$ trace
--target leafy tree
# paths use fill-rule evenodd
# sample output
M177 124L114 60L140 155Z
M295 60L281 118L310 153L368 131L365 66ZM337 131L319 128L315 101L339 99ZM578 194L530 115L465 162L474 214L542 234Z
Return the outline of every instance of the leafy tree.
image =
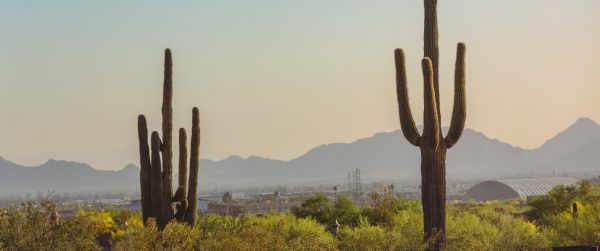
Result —
M386 227L393 225L393 219L396 214L403 210L420 208L420 203L414 200L410 201L405 200L401 198L396 198L392 191L387 191L382 194L377 193L373 193L369 194L371 201L372 206L363 209L362 214L364 216L373 224Z
M293 207L291 210L293 214L297 217L304 218L313 218L320 223L327 224L331 223L332 219L332 214L331 201L323 194L318 193L309 197L302 203L300 207Z
M337 220L340 225L345 226L349 226L356 227L359 223L359 219L361 215L361 210L358 208L353 200L346 196L340 196L334 201L333 205L332 214L332 218Z
M594 186L588 181L581 181L576 184L567 186L561 185L555 187L547 195L534 197L527 204L532 208L528 213L530 219L542 222L546 222L548 217L558 214L568 209L577 201L589 202L598 201L600 197L600 192L598 188Z

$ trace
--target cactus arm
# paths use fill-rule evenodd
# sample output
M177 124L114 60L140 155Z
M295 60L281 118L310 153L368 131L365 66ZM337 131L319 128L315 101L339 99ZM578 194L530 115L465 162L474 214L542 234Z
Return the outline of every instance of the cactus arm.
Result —
M172 102L173 91L172 68L172 54L170 49L165 49L164 74L163 96L162 111L162 139L163 143L162 160L163 175L162 184L163 191L162 192L163 213L165 218L165 222L170 222L173 217L173 212L171 208L170 201L173 195L172 182Z
M183 186L179 186L175 193L175 194L171 201L172 203L171 205L175 212L174 216L176 220L181 221L183 221L185 216L186 209L188 204L186 198L186 191Z
M405 62L404 54L402 49L396 49L395 52L396 74L396 82L397 98L399 111L399 115L402 131L406 139L413 145L418 146L420 136L414 122L411 110L410 105L408 94L406 73Z
M465 57L466 49L464 43L459 43L457 46L457 52L455 70L455 89L453 110L451 123L450 128L444 142L447 148L449 148L456 144L463 132L465 124L466 116L465 80Z
M427 147L431 149L437 149L439 145L440 141L440 125L438 119L438 113L435 93L435 89L433 77L433 72L431 60L428 58L424 58L422 61L422 67L424 79L424 126L423 135L421 141L421 147Z
M188 205L185 217L186 222L191 226L195 225L196 215L197 197L198 183L199 161L200 130L199 121L200 123L199 111L197 107L193 107L192 118L192 128L190 142L191 140L190 158L189 173L188 192Z
M139 141L140 163L140 186L142 213L142 218L145 225L149 217L154 217L151 207L151 198L150 187L151 183L150 178L151 165L150 158L150 152L148 144L148 133L146 119L144 115L138 115L138 137Z
M187 136L186 132L184 128L180 128L179 131L179 163L178 167L179 171L179 176L178 183L179 187L183 187L183 191L187 191L187 177L188 173L187 164Z
M156 217L156 221L159 229L163 229L165 224L162 212L163 212L163 206L159 196L162 194L162 183L161 164L160 149L161 141L158 132L153 131L151 135L151 147L152 153L151 162L151 196L156 196L150 201L152 202L153 216Z
M425 16L424 23L424 57L430 58L432 64L433 80L436 98L436 103L438 112L440 111L439 79L439 56L438 33L437 10L437 0L425 0L424 3ZM438 121L441 121L441 113L438 113L438 117Z

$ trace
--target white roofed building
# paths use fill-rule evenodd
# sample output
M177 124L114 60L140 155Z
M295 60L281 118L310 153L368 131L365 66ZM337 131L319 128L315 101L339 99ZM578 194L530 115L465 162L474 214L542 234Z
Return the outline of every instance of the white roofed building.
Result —
M564 177L555 177L551 178L536 178L514 179L493 180L481 182L475 185L466 192L462 199L464 201L472 200L481 201L499 200L520 199L527 200L528 197L533 196L546 195L553 187L560 185L571 185L576 183L580 180L574 178Z

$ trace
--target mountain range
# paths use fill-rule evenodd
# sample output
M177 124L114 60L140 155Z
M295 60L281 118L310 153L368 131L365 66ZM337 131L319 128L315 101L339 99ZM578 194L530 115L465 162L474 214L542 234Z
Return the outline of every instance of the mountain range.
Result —
M384 132L349 143L337 143L321 145L294 159L287 161L268 159L256 156L244 158L235 155L219 161L201 159L199 185L201 190L205 189L328 183L346 183L347 173L357 168L361 169L361 178L366 181L391 180L418 181L420 177L420 156L418 148L411 146L403 137L400 130L390 132ZM514 177L533 177L550 176L565 173L571 175L583 177L600 174L600 126L589 118L580 118L572 125L536 149L522 149L496 139L492 139L477 131L470 129L466 129L459 143L448 152L447 159L447 176L449 180L477 180ZM97 170L84 163L56 160L50 160L38 166L23 166L0 157L0 195L17 193L54 191L61 192L82 192L117 190L134 191L139 189L139 168L132 163L117 171Z

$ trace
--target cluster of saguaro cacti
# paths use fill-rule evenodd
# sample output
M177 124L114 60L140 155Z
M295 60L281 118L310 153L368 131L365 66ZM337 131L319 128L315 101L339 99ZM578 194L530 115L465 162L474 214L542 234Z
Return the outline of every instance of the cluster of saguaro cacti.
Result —
M157 131L152 131L149 148L148 143L148 131L145 115L138 115L138 132L141 170L140 175L142 215L145 224L148 218L155 218L159 229L163 229L167 223L173 220L184 221L193 226L196 218L197 189L199 162L199 153L200 133L198 108L194 107L192 113L192 121L191 144L189 166L189 177L188 177L186 132L184 128L179 128L179 186L173 196L172 173L173 168L172 161L172 128L173 111L172 104L173 89L172 72L172 58L170 49L165 49L163 98L162 109L162 140Z
M397 95L401 127L404 135L411 144L420 148L421 153L422 199L424 218L424 231L426 237L436 237L434 250L440 249L445 238L445 212L446 192L445 167L446 151L457 143L464 129L466 114L465 87L465 44L458 43L455 70L455 86L453 111L450 128L445 138L442 134L440 120L439 77L439 58L437 18L437 0L425 0L424 57L422 61L422 68L424 79L424 115L423 132L420 136L415 125L409 104L406 75L404 54L401 49L396 49L395 54L397 82Z

